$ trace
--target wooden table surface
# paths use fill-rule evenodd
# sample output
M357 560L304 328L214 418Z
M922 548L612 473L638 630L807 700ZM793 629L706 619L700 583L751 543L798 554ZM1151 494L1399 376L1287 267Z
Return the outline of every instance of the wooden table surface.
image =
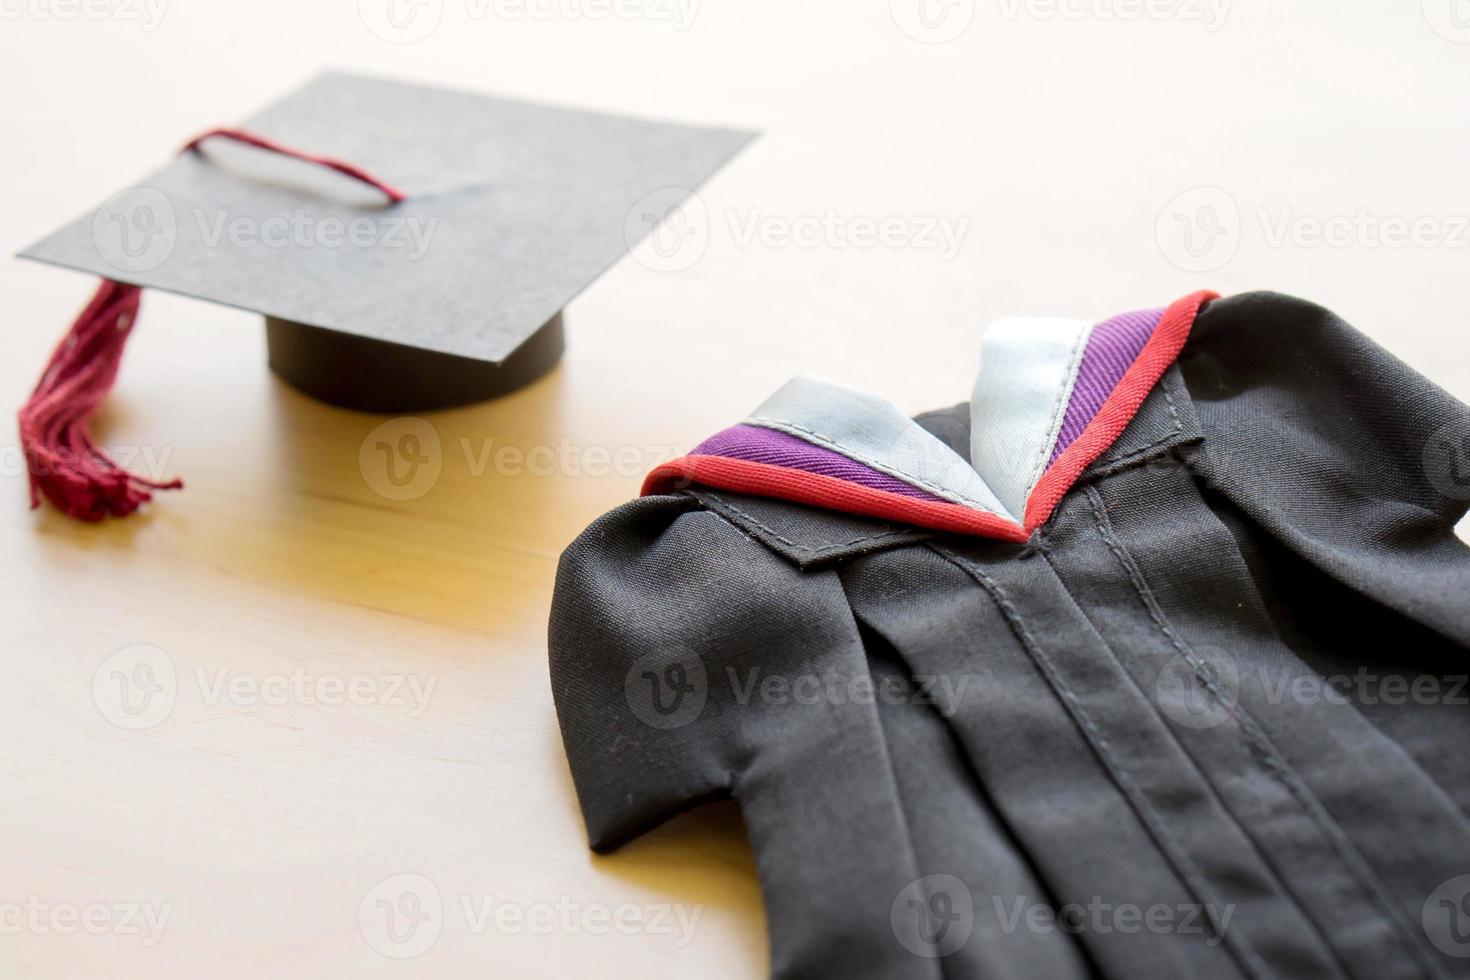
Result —
M1008 313L1095 317L1164 302L1193 289L1280 289L1329 305L1462 398L1470 398L1469 146L1463 100L1470 74L1470 36L1442 5L1167 1L1138 17L1109 0L1021 0L951 1L627 0L626 4L429 0L438 28L412 44L384 41L377 2L220 4L194 0L17 0L0 8L0 170L7 254L136 180L196 130L237 119L328 66L606 110L763 129L766 134L700 193L695 245L669 267L649 256L626 258L568 308L569 353L553 374L503 401L407 421L331 409L294 392L265 371L263 327L252 315L150 292L98 437L189 483L133 518L88 527L26 505L26 479L13 433L0 438L0 683L0 973L8 977L761 976L768 968L759 890L738 813L729 805L689 815L608 859L589 855L559 740L545 670L545 626L557 554L596 515L635 495L643 471L742 415L794 372L817 373L882 394L910 412L965 399L984 323ZM17 407L92 283L78 275L7 259L0 402ZM436 450L406 491L388 481L377 442L411 429ZM1388 243L1392 222L1430 219L1418 241ZM1340 241L1312 236L1358 216Z

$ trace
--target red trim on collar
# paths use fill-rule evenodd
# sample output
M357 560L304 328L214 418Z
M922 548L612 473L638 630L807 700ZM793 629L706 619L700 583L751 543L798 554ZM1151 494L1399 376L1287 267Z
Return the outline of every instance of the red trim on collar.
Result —
M1092 420L1077 439L1051 464L1028 496L1024 516L1025 528L1033 530L1044 524L1062 498L1091 463L1116 441L1136 414L1145 398L1180 353L1199 311L1206 302L1218 298L1218 294L1207 290L1197 292L1176 301L1167 308L1149 340Z
M962 505L928 501L866 487L835 478L769 464L716 456L690 455L660 465L647 476L641 492L644 496L666 492L697 484L738 493L782 499L826 509L884 519L922 527L1013 541L1025 541L1028 535L1020 525L995 514Z
M1179 354L1204 303L1219 297L1212 291L1198 291L1169 305L1147 343L1093 418L1076 440L1049 466L1027 498L1023 525L993 513L958 504L922 500L792 468L714 455L690 455L662 464L646 476L641 495L665 493L695 484L755 496L776 498L836 511L877 518L921 527L1022 543L1049 518L1059 502L1091 463L1116 441L1139 410L1142 402Z

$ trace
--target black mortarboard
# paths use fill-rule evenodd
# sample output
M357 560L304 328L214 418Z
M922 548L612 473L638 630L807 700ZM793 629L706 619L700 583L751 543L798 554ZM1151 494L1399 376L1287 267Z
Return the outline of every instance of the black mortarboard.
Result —
M422 410L484 400L523 384L552 367L562 351L561 309L749 140L751 133L638 120L334 73L323 75L220 138L195 141L162 169L22 252L22 256L100 275L124 287L105 286L58 349L21 421L34 488L77 517L132 511L154 486L125 474L94 449L85 422L109 387L138 304L135 286L159 288L265 314L271 369L306 393L345 407L382 412Z

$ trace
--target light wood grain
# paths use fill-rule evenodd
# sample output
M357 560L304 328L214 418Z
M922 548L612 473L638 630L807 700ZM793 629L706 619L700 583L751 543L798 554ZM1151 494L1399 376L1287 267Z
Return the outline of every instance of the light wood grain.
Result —
M416 45L387 46L362 29L351 4L173 2L152 33L123 22L24 15L0 31L0 170L6 187L2 242L12 252L154 167L189 133L237 118L327 65L625 112L763 128L767 134L702 192L712 229L704 256L675 274L624 261L568 309L569 355L552 375L504 401L429 417L442 446L438 482L413 501L384 499L358 462L362 442L383 420L314 404L265 372L262 326L250 315L151 293L98 432L108 445L150 449L189 484L133 519L83 527L44 509L30 514L12 435L0 484L0 669L6 704L0 715L0 904L169 908L160 941L0 925L0 972L13 977L761 976L767 965L759 890L737 812L726 806L686 817L610 859L589 855L559 742L546 674L544 629L557 554L596 515L637 494L639 471L594 475L558 464L546 475L475 465L483 448L567 447L579 467L602 451L653 462L739 417L788 376L806 370L883 394L911 412L966 398L984 323L1007 313L1097 316L1167 301L1194 288L1280 288L1330 305L1462 398L1470 395L1465 248L1272 247L1256 213L1470 214L1463 105L1470 51L1431 32L1416 5L1236 2L1216 33L1191 23L1006 18L1007 4L979 4L968 32L948 45L922 45L897 30L885 3L706 0L686 32L653 22L469 19L449 0L444 28ZM0 388L14 407L92 284L72 273L0 262L7 311ZM694 936L473 930L459 903L493 898L514 905L669 906L701 910ZM1215 274L1192 274L1169 264L1155 239L1155 220L1170 197L1197 184L1227 188L1246 222L1238 256ZM741 241L750 220L793 221L832 212L844 217L963 218L969 225L953 258L922 248ZM359 931L358 907L378 881L407 872L432 879L445 902L441 936L420 957L380 956ZM143 644L167 653L178 687L169 717L139 732L115 726L93 697L94 674L114 652ZM426 707L210 697L220 676L259 679L305 677L433 683Z

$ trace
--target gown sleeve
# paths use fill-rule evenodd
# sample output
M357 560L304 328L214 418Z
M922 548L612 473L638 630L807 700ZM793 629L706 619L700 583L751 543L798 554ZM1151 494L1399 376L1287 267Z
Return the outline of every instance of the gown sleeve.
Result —
M701 801L730 795L741 808L760 875L771 942L773 976L939 980L938 961L911 954L890 921L895 902L922 877L874 698L863 693L873 681L864 642L838 575L831 569L804 569L686 495L644 497L599 519L568 548L558 570L550 627L551 682L572 774L593 849L607 852Z
M1205 437L1193 462L1206 481L1290 549L1338 581L1462 645L1470 645L1470 551L1453 530L1470 505L1470 409L1326 309L1303 301L1268 293L1253 293L1213 302L1199 315L1180 365Z
M753 606L751 558L732 528L683 497L646 497L611 512L590 526L563 554L558 569L549 628L549 653L552 689L574 781L593 848L605 852L701 801L729 796L742 735L736 714L708 712L710 653L750 645L751 629L767 619Z

